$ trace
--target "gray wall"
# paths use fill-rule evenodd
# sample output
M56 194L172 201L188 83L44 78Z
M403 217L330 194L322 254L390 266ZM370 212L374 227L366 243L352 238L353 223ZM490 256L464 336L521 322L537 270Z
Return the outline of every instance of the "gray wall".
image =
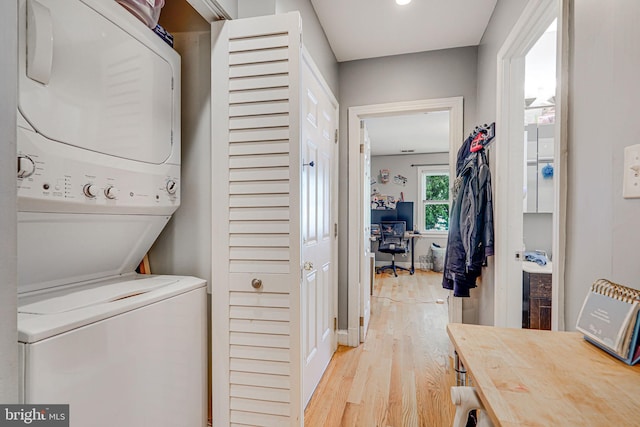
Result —
M271 15L276 13L276 0L238 0L238 19L260 16Z
M347 236L348 210L348 157L347 114L349 107L393 102L464 96L464 132L470 131L476 124L476 79L477 47L461 48L339 63L340 141L339 234L340 238L339 247L340 254L348 254ZM347 329L348 295L348 258L343 255L339 267L339 299L338 316L340 329Z
M570 59L569 79L570 109L569 113L567 231L566 270L566 313L565 320L568 329L573 329L582 303L590 285L595 279L605 278L640 290L640 266L638 249L640 240L640 199L622 199L623 151L625 146L637 144L638 101L640 97L640 81L637 76L640 65L640 50L636 47L640 36L638 21L640 14L640 3L636 0L620 0L608 3L605 8L600 1L573 1L573 49Z
M182 94L181 129L182 166L181 173L181 205L150 250L151 271L155 274L191 275L206 279L210 290L212 282L211 273L211 166L211 111L210 107L211 55L211 32L174 33L175 47L182 57L181 94Z
M523 213L523 234L526 251L545 250L548 256L552 257L552 223L553 215L550 213Z
M417 201L419 189L418 185L417 168L411 166L412 164L429 165L449 165L449 153L437 153L435 154L419 154L397 155L371 156L371 178L377 181L372 187L378 189L381 194L392 195L399 201L401 191L404 195L404 201ZM380 181L380 169L388 169L390 172L389 182L385 184ZM395 184L393 177L398 174L407 178L406 185ZM414 216L417 211L417 205L414 203Z
M276 5L276 14L285 13L296 10L300 12L302 18L303 38L303 43L308 50L317 66L336 98L338 97L339 90L338 63L312 6L310 0L277 0Z
M17 327L17 290L16 185L16 127L17 93L17 2L3 2L0 6L0 64L0 115L0 403L18 403L18 360Z

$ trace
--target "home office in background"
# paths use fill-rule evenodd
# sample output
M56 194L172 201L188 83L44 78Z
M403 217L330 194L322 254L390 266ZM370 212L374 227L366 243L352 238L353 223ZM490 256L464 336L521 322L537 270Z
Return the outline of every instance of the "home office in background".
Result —
M372 250L375 254L375 263L378 268L391 265L392 255L377 250L378 242L375 232L377 225L387 221L406 221L408 253L395 254L395 264L410 269L434 270L434 258L440 255L439 249L446 246L448 223L449 197L449 111L434 111L365 119L365 122L371 143L370 189L371 195Z

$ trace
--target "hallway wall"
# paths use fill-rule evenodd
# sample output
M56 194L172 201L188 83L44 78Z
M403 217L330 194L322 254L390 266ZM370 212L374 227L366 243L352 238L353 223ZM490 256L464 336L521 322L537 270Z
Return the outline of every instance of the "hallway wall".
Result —
M638 23L640 4L637 0L620 0L606 4L592 0L573 1L572 25L573 51L570 57L569 79L570 107L569 113L567 229L566 286L566 329L574 329L581 305L591 284L598 278L605 278L640 290L639 244L640 240L640 199L622 199L623 157L624 147L638 143L637 133L638 101L640 97L640 82L637 71L640 67L640 52L637 47L640 34Z

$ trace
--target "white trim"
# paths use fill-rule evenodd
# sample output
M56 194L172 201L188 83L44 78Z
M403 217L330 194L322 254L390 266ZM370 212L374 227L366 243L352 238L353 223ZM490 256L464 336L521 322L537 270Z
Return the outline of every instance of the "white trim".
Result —
M211 387L212 411L222 423L228 423L230 403L229 396L224 387L229 384L229 297L228 287L229 275L227 265L222 256L213 256L212 260L211 309ZM228 93L228 52L226 44L216 41L228 39L228 28L224 21L212 22L211 28L212 42L211 94ZM216 171L226 171L228 154L227 132L229 107L228 103L211 104L211 134L212 146L217 148L211 151L212 177L216 183ZM219 253L219 247L228 247L228 237L225 226L228 221L228 209L224 209L228 202L228 192L224 185L214 185L212 189L211 233L217 239L211 239L213 253Z
M219 5L219 3L215 0L186 0L206 21L210 23L217 20L224 19L232 19L225 9Z
M567 181L568 173L567 164L568 152L568 125L569 55L570 38L569 23L570 9L569 0L557 0L559 14L557 22L557 66L556 71L558 85L556 92L556 120L555 139L561 142L554 147L555 170L554 197L554 209L552 237L553 241L552 246L553 259L552 274L552 330L565 330L565 315L564 311L565 299L565 286L564 288L566 245Z
M449 164L453 171L450 175L455 175L455 168L457 152L463 141L463 97L457 97L401 102L349 107L348 112L348 195L348 260L358 260L349 264L348 279L348 345L354 347L359 345L359 336L360 296L359 289L359 248L361 227L361 211L362 207L360 190L362 186L363 173L360 167L360 120L365 118L404 114L410 113L448 110L450 127L449 136ZM460 298L455 298L452 306L460 305L458 312L453 306L453 311L461 313L461 303Z
M523 176L518 163L509 160L522 157L522 147L507 142L521 140L521 108L512 106L523 105L524 97L524 57L557 15L559 28L557 70L565 76L557 81L557 93L563 94L566 102L566 73L563 69L567 67L566 36L560 36L561 32L566 33L567 12L565 0L530 0L497 55L497 68L496 171L494 185L496 195L494 200L495 220L495 273L494 326L521 328L522 286L517 287L508 284L522 283L521 263L515 260L515 253L522 250L522 216L515 213L522 212L521 182L513 178ZM553 221L553 300L552 328L556 330L563 326L564 309L562 299L564 284L564 235L559 231L564 229L566 186L566 138L567 118L563 100L561 95L556 110L556 140L554 156L559 160L555 173L558 178L554 180L555 199Z
M348 346L349 332L346 330L338 330L337 332L337 336L338 344L344 346Z

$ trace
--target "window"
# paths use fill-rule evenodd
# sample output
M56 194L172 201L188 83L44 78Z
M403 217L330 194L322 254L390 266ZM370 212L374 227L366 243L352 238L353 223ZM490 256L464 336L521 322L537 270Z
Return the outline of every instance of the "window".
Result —
M423 166L418 169L419 183L420 181L418 200L422 200L422 208L419 207L418 217L421 231L443 233L448 231L449 225L449 166Z

